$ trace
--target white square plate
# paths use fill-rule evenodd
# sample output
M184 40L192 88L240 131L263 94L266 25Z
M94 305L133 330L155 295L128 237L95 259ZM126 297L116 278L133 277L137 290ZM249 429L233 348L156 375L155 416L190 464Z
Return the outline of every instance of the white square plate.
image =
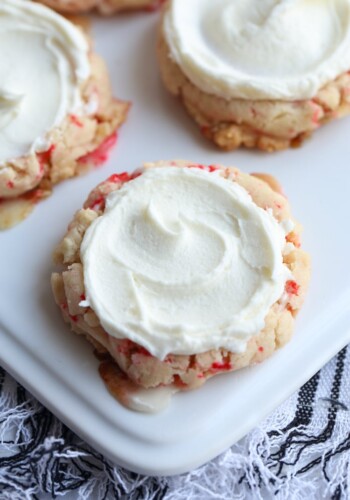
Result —
M106 165L83 177L66 182L56 188L52 197L41 203L26 221L13 229L0 235L0 363L71 428L113 461L134 471L149 474L174 474L187 471L211 459L238 440L311 376L350 340L350 281L349 262L350 240L349 220L350 216L350 118L323 127L300 149L271 155L245 151L226 153L219 152L201 137L196 127L186 115L179 103L164 90L160 81L155 56L157 14L142 14L93 20L97 51L108 61L116 96L132 100L133 106L128 120L121 130L119 142ZM304 224L304 246L313 256L313 276L307 301L298 319L295 337L286 347L260 366L214 378L198 391L175 395L168 409L156 415L138 414L124 408L110 396L98 374L98 364L87 341L70 333L53 301L49 283L52 250L63 234L67 224L92 188L111 173L135 169L145 161L182 158L202 163L220 162L227 165L235 165L247 172L271 172L280 180L292 204L294 215Z

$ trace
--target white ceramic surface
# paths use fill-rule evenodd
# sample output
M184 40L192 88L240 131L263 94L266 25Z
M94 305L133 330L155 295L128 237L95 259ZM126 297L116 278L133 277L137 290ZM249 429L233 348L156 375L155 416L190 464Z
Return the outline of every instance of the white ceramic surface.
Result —
M121 130L119 142L107 164L84 177L64 183L56 188L52 197L41 203L25 222L0 236L0 363L72 429L115 462L135 471L150 474L173 474L187 471L213 458L245 434L311 376L350 340L350 282L349 261L350 239L349 223L350 209L350 118L324 127L300 149L271 155L245 151L221 153L204 140L178 103L162 88L155 58L155 30L158 14L142 14L93 20L97 49L108 61L116 95L131 100L133 105L128 121ZM279 178L294 208L295 216L304 224L304 247L313 255L313 276L307 300L297 322L295 335L291 343L261 366L214 378L198 391L175 395L168 409L156 415L134 413L122 407L110 396L97 372L97 362L87 341L70 333L53 301L48 279L52 270L51 253L75 210L79 208L90 189L113 172L136 169L143 161L184 158L203 163L219 162L237 166L245 171L270 172Z

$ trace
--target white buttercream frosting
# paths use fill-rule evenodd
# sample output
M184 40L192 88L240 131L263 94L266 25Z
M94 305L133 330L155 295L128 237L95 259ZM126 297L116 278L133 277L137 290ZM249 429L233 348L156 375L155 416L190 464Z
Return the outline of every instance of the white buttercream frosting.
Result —
M167 354L193 354L223 347L236 353L244 351L247 341L264 327L264 319L270 308L283 294L286 280L292 275L281 259L285 242L285 232L272 215L257 206L246 191L236 183L226 179L216 172L212 173L195 168L169 167L147 169L141 176L123 185L121 189L108 195L105 212L92 223L85 234L81 248L86 298L106 331L115 338L126 338L143 346L151 353L162 360Z
M170 0L164 19L164 34L170 49L170 54L190 80L203 91L226 98L298 100L312 98L323 85L350 69L350 0Z
M1 0L0 5L0 166L7 161L41 150L47 146L46 136L51 129L61 123L68 113L79 113L82 109L80 86L89 76L90 72L87 41L79 29L65 19L44 6L24 0Z

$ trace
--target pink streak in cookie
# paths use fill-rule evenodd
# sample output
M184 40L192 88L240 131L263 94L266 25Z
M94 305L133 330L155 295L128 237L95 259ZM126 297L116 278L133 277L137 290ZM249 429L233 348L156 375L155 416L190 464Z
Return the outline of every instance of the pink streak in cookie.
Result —
M299 289L300 287L295 281L291 280L290 280L286 282L286 284L285 289L288 294L293 295L298 295Z
M107 182L116 183L124 182L128 182L130 180L130 176L127 172L123 172L119 174L112 174L107 180Z
M105 198L104 196L100 196L99 198L93 200L91 204L87 207L90 208L92 210L104 210L105 206Z
M70 119L73 124L80 128L83 128L84 125L83 124L76 115L70 115Z
M174 385L177 387L184 389L188 387L188 385L184 382L183 381L178 374L174 375Z
M187 168L197 168L203 170L208 171L211 173L215 171L219 170L219 167L218 167L214 165L208 165L210 166L199 164L190 164L192 165L188 165Z
M134 179L140 175L142 174L140 172L131 174L127 172L121 172L123 173L116 174L112 174L107 180L107 182L118 183L123 182L121 183L129 182L129 181Z
M40 173L39 177L41 177L44 169L44 166L50 162L52 154L55 150L56 149L56 145L54 144L52 144L47 151L41 152L42 153L37 153L37 157L39 162L40 168Z
M109 156L110 150L114 147L117 142L118 134L115 132L101 143L100 146L93 151L83 156L79 159L79 163L88 164L92 164L95 166L101 165L107 161Z
M143 355L147 357L152 357L151 353L144 348L142 347L141 347L138 349L138 353Z
M231 363L227 361L222 361L224 362L213 362L211 366L211 367L213 370L228 371L232 369L232 365Z
M320 125L319 120L320 122L321 108L318 104L313 101L309 101L312 106L314 110L313 112L312 119L313 124L317 127Z

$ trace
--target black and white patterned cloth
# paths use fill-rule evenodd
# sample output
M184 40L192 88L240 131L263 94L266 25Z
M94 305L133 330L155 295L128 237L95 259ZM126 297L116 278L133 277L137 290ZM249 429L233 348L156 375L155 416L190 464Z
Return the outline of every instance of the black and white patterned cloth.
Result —
M350 349L344 348L334 359L282 405L258 427L220 456L191 473L166 478L148 477L129 472L112 464L74 434L11 378L5 371L0 369L0 500L27 500L47 498L154 500L213 499L262 499L293 500L350 499Z

